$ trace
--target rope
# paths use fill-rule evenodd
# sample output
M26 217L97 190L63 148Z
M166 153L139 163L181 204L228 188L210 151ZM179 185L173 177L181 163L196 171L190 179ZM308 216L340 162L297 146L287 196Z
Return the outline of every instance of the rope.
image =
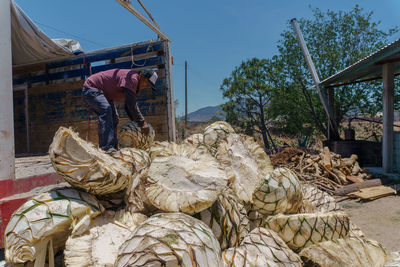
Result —
M132 63L130 68L133 69L134 66L140 67L144 67L145 66L147 62L147 57L145 60L143 64L141 65L137 64L134 59L133 52L133 47L131 43L130 45L131 59L131 63ZM153 40L150 40L150 43L148 47L147 48L145 53L152 52L153 50Z

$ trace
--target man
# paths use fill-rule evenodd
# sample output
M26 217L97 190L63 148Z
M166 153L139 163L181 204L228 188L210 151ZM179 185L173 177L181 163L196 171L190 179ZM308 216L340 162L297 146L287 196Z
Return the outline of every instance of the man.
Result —
M84 102L88 105L90 110L94 111L98 116L98 127L99 147L107 153L112 154L118 150L117 129L119 118L117 110L114 104L114 100L125 100L125 109L130 119L136 122L144 134L149 135L149 128L145 120L138 107L137 100L140 90L151 87L154 91L155 83L158 77L155 71L147 69L140 71L136 71L128 69L113 69L97 73L87 78L83 86L82 93Z

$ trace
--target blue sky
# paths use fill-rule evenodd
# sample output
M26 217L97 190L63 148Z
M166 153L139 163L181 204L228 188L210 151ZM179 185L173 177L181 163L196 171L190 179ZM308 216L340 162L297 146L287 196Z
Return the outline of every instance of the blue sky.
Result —
M379 27L382 31L399 25L400 0L364 0L360 1L346 0L282 0L278 1L258 0L213 0L193 1L187 0L142 0L157 22L164 33L169 36L172 42L172 53L174 57L173 76L174 98L178 100L177 115L184 115L184 61L188 60L188 111L191 112L203 107L221 104L225 102L219 89L223 79L229 76L233 69L244 60L255 57L269 58L278 53L276 47L282 31L288 27L290 18L312 18L311 7L317 7L323 10L348 11L357 4L366 11L374 11L373 20L382 22ZM67 38L79 40L85 51L89 51L153 39L157 37L151 30L125 9L115 0L71 0L67 1L55 0L14 0L39 27L45 33L52 38ZM132 0L132 4L141 10L137 1ZM393 39L400 38L399 33Z

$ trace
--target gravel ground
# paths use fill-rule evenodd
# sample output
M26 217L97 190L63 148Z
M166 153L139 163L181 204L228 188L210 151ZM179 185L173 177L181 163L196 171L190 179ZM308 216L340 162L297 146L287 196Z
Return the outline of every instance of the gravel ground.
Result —
M361 228L361 229L368 238L374 239L382 243L386 247L388 251L400 251L400 195L394 195L381 198L373 201L363 202L356 200L348 200L341 202L341 204L345 212L349 215L352 222Z

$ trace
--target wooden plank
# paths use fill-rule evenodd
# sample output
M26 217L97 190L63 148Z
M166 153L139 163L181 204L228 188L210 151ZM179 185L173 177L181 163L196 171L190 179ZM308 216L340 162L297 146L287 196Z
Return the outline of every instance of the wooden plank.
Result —
M163 47L163 42L155 42L157 43L139 45L139 46L132 44L132 46L128 45L121 48L120 47L108 50L109 51L95 51L84 54L86 56L80 55L75 58L60 61L52 62L46 64L47 68L54 68L78 64L89 63L107 60L114 59L126 56L130 56L131 54L135 56L146 54L154 52L162 51Z
M163 40L168 41L169 41L169 37L162 32L157 25L150 21L138 11L130 4L130 1L116 0L129 11L133 14L140 20L161 37Z
M373 200L390 195L396 194L397 192L393 188L386 186L380 185L382 186L377 186L373 187L365 188L360 189L360 191L354 193L350 193L349 196L352 197L359 198L367 200Z
M84 103L81 94L82 81L63 84L52 84L30 89L29 94L30 131L32 151L34 153L39 153L46 152L55 132L59 126L63 125L68 127L71 126L79 130L83 127L85 130L81 132L86 136L87 128L88 109ZM154 127L158 135L156 136L157 140L168 140L167 111L167 101L166 90L158 91L160 94L154 93L151 89L147 89L140 93L139 102L139 107L145 117ZM18 154L25 153L27 145L24 109L25 108L23 91L14 91L15 147ZM90 112L91 122L91 127L90 136L97 140L97 117L94 113ZM120 115L120 125L122 125L127 116L124 107L124 101L115 101Z
M391 181L387 179L370 179L372 180L367 180L363 182L360 183L356 183L344 186L335 190L335 195L339 195L344 196L348 194L359 190L363 188L365 188L377 186L390 183Z
M332 169L332 161L329 149L328 147L324 147L322 153L319 154L321 160L320 164L324 164L323 165L327 170L331 171Z
M29 76L15 79L12 80L14 85L22 84L26 82L36 83L39 82L70 78L77 77L86 76L90 75L90 68L86 66L82 67L83 68L53 73L48 73L43 75L39 75L30 77ZM146 67L150 68L157 67L161 65L165 64L164 57L159 56L135 61L135 65L131 68L136 69L142 67ZM124 69L130 69L132 64L130 60L125 62L116 63L112 64L108 64L92 67L91 70L93 74L99 72L106 70L117 68Z
M88 109L81 95L81 88L82 82L75 82L75 83L55 85L40 87L34 89L30 91L29 99L30 107L29 111L31 115L30 119L31 123L46 123L67 121L74 122L86 120L88 115ZM142 92L141 93L138 100L139 108L144 116L151 116L165 114L167 113L167 105L166 90L161 90L155 93L154 93L149 89ZM121 117L125 117L124 101L114 101Z
M72 90L81 89L85 80L79 80L81 81L76 81L67 83L55 84L51 84L39 86L40 87L29 88L29 95L37 95L55 92Z
M16 66L13 66L13 78L19 75L20 75L28 73L32 73L37 72L44 71L46 70L46 66L45 63L38 63L40 64L29 65L20 67Z
M75 81L60 83L45 84L29 88L29 95L33 95L50 93L62 91L66 91L81 90L83 86L84 80L78 80L80 81ZM167 95L167 89L163 86L165 82L160 81L160 82L155 84L160 86L153 90L149 88L143 89L140 93L139 97L139 101L146 98L154 96L163 95ZM80 97L80 92L79 95Z
M346 179L354 183L360 183L364 181L361 177L355 176L348 175L350 176L346 176Z
M163 51L154 51L146 53L140 54L133 54L132 56L128 50L128 53L126 53L126 56L113 58L114 62L111 63L117 63L121 62L132 61L132 57L134 61L135 61L144 59L154 57L163 55Z
M146 121L150 123L154 129L156 133L155 139L158 140L163 141L167 140L168 136L167 137L168 130L166 122L166 116L149 116L145 117ZM89 126L88 121L79 121L81 122L63 124L64 127L73 127L74 130L78 132L81 138L85 139L86 135L88 134L88 130ZM97 119L92 119L90 122L89 140L97 145L98 143ZM119 131L124 124L130 121L128 118L120 118L118 126ZM58 126L51 130L55 133L59 126Z
M30 149L32 153L46 153L53 139L55 133L60 126L68 127L72 127L74 131L78 132L81 138L85 140L88 133L89 124L87 120L83 121L77 122L59 122L48 124L43 123L41 124L34 124L30 129L31 140L32 140ZM154 127L156 133L155 140L162 141L168 141L168 132L167 117L165 113L164 115L152 116L148 116L144 118ZM97 146L98 142L97 123L97 118L90 121L89 141L93 143ZM118 126L119 130L129 119L127 118L120 118ZM19 153L23 153L26 151L19 151Z
M47 66L47 68L56 68L74 65L94 62L107 60L126 56L131 54L136 55L149 52L156 51L162 51L164 45L162 41L152 40L143 42L134 43L117 47L108 48L89 52L85 54L73 55L57 60L48 61L31 64L23 65L13 66L13 74L17 74L28 73L34 71L41 70L45 70Z

